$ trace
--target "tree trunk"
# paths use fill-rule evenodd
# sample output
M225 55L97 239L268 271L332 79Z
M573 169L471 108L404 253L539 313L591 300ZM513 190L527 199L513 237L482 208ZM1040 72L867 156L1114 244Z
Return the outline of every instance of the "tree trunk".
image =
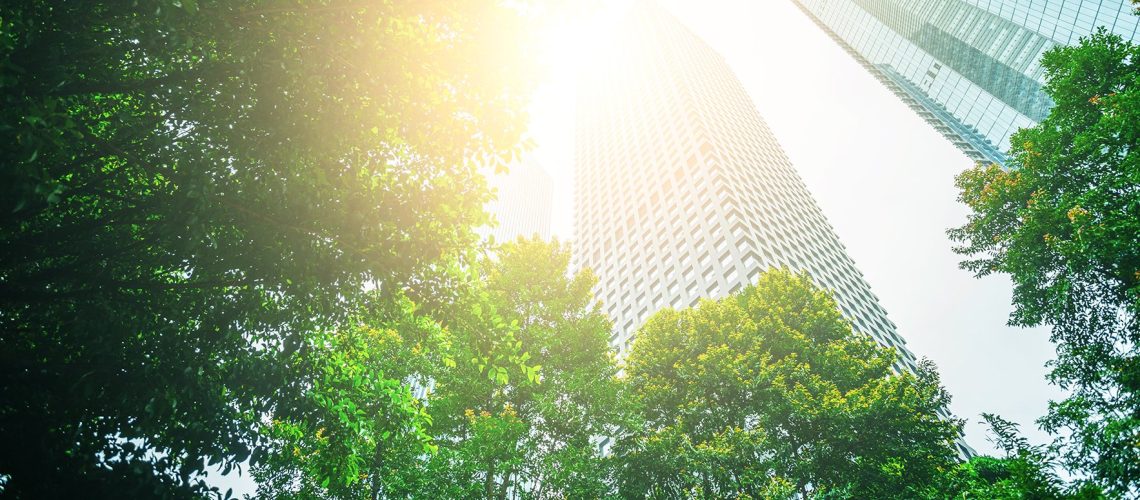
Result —
M487 500L493 498L494 490L494 483L495 465L493 461L488 463L484 487L484 496Z
M507 491L510 484L510 478L513 473L512 469L508 468L504 474L504 479L500 487L499 498L503 499L507 499Z

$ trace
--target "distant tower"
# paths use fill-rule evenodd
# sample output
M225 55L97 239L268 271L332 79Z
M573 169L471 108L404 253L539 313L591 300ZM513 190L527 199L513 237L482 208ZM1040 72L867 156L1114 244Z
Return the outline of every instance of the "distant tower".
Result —
M833 291L840 308L859 330L900 351L902 368L914 368L914 360L793 168L738 80L720 56L659 7L640 3L606 58L584 81L580 94L576 148L577 175L576 246L580 261L599 275L598 295L618 329L614 343L624 351L635 331L654 311L669 306L681 308L696 304L701 297L721 297L746 285L772 265L808 271L817 283Z
M1035 125L1047 116L1053 104L1041 89L1045 76L1039 60L1045 51L1057 45L1070 45L1102 26L1128 40L1136 40L1139 23L1128 0L792 0L797 6L882 83L973 160L1004 164L1010 136L1018 129Z
M522 236L529 238L535 236L545 239L551 238L553 183L548 173L531 158L512 165L508 173L487 174L489 184L497 193L497 199L487 203L486 210L498 220L498 226L486 231L499 243L510 241Z
M743 87L723 59L663 9L642 1L581 83L579 93L576 141L576 263L592 268L600 280L594 292L616 327L611 342L623 357L637 329L658 309L695 306L701 298L720 298L751 283L767 268L781 266L808 271L815 283L831 291L843 313L856 329L899 351L896 371L914 371L915 360L812 198Z

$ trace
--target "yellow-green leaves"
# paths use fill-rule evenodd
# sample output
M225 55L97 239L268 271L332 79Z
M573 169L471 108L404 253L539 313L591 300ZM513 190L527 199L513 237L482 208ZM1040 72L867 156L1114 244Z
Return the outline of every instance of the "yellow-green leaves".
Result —
M776 269L762 275L755 285L718 301L702 301L698 308L657 313L640 329L627 364L628 396L636 401L643 420L614 445L622 465L621 490L625 496L716 497L762 498L774 492L849 496L859 498L923 498L939 473L954 462L953 440L958 424L938 417L949 401L930 366L923 364L921 376L893 374L890 367L896 354L851 329L828 294L815 288L807 276Z
M411 494L420 498L501 497L526 485L541 484L546 497L597 498L609 493L608 471L595 439L616 427L620 395L608 343L610 323L595 309L591 295L592 276L585 272L568 277L569 252L563 244L521 239L498 248L493 258L481 260L470 267L471 278L479 281L472 291L456 304L456 319L450 322L456 358L464 361L438 375L428 411L433 414L439 452L393 480L413 483L415 475L430 474L430 479Z
M27 464L3 470L9 496L131 496L118 481L126 481L158 496L201 495L204 455L231 471L253 449L282 455L264 496L326 497L341 484L385 477L386 467L424 449L404 393L381 382L457 364L437 356L444 343L406 336L459 294L443 270L474 249L488 191L472 160L509 158L521 150L529 95L533 88L531 26L519 11L496 1L393 2L164 0L137 2L0 2L0 221L0 324L7 356L27 362L21 378L1 381L0 433L15 440L0 449L0 463ZM337 450L297 445L299 466L262 421L278 418L311 430L324 423ZM398 294L424 305L416 321L403 322ZM405 427L376 431L379 415ZM377 326L379 338L356 330L362 323ZM518 367L509 381L537 380ZM496 335L511 327L492 323Z

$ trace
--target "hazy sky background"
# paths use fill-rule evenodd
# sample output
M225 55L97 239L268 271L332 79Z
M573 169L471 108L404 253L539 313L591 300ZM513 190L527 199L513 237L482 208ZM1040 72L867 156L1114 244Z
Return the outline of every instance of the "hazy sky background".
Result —
M934 360L953 399L950 410L967 421L966 439L979 453L995 452L980 421L981 412L991 412L1020 423L1028 438L1040 442L1047 438L1033 422L1061 392L1047 384L1045 362L1054 356L1045 329L1024 330L1005 326L1010 309L1010 284L1003 276L977 280L961 269L944 230L963 224L967 210L957 202L953 177L973 164L868 73L788 0L687 2L665 0L660 2L726 59L745 86L759 110L914 354ZM539 147L534 154L556 181L554 233L561 238L572 238L574 74L587 68L590 50L604 49L604 37L621 9L613 6L596 21L550 34L551 75L534 102L532 133Z

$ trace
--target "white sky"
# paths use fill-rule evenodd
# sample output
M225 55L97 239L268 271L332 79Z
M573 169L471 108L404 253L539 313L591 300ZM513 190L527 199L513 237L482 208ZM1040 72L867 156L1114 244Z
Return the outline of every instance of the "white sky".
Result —
M707 0L699 2L659 1L723 56L732 67L869 283L914 354L934 360L953 399L950 410L967 421L966 439L979 453L995 452L979 419L982 412L995 413L1019 423L1030 440L1041 443L1047 438L1033 423L1061 393L1045 381L1045 362L1054 355L1045 330L1016 329L1005 326L1010 307L1010 283L1004 278L976 279L959 268L944 230L963 223L967 210L957 202L953 177L972 163L873 78L788 0L743 1ZM563 239L572 238L574 75L615 17L612 7L598 19L549 34L551 71L533 106L531 134L539 146L533 154L556 181L554 234Z

